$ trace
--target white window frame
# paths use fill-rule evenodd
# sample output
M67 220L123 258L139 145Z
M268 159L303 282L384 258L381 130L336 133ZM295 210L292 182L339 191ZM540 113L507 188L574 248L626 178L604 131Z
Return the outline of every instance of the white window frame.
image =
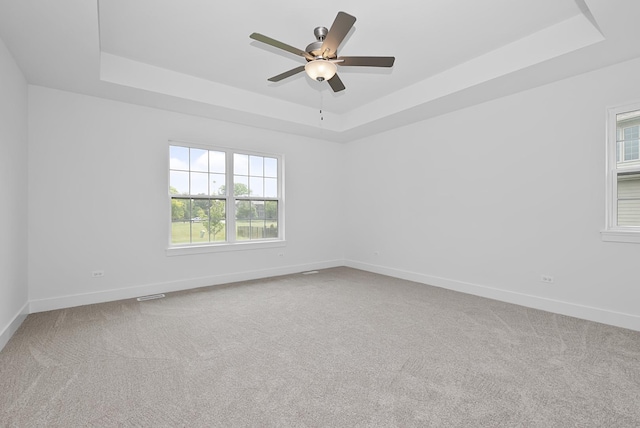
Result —
M172 224L171 215L171 195L167 191L168 201L168 247L165 253L170 256L232 251L240 251L282 247L286 246L285 231L284 162L284 155L280 154L260 152L249 150L219 146L212 146L177 140L169 140L167 147L167 161L165 170L167 174L167 190L170 185L170 172L169 158L170 146L178 146L211 151L224 152L226 161L225 175L226 201L226 241L218 242L179 244L171 243ZM250 155L274 158L278 160L277 172L278 176L277 190L278 198L259 197L237 198L234 194L234 154ZM236 227L235 208L237 200L278 200L278 237L252 240L236 240Z
M606 211L605 216L606 220L605 229L601 231L601 237L603 241L613 242L640 243L640 226L620 226L617 224L618 220L618 191L617 187L618 183L618 175L621 173L640 172L640 163L636 162L635 164L622 162L617 163L617 144L618 140L617 125L617 115L628 112L636 111L640 111L640 102L607 108L606 128L607 132L606 157Z

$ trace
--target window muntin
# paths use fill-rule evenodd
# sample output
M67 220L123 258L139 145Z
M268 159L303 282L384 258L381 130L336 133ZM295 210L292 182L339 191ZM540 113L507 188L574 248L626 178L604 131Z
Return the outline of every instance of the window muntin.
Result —
M171 246L199 245L281 239L281 160L279 156L237 152L227 149L210 149L170 144L169 189L171 204ZM228 192L228 186L234 190Z

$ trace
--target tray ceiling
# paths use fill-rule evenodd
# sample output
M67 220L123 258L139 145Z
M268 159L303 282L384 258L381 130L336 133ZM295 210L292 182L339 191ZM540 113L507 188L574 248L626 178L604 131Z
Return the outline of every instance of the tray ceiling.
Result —
M251 125L339 141L348 141L392 128L639 56L640 48L630 41L640 36L632 17L640 15L640 5L634 0L435 0L425 2L398 0L388 8L372 7L370 2L341 2L330 0L312 6L291 0L272 2L214 2L202 0L99 0L61 0L54 2L42 0L0 1L0 35L24 72L29 83ZM338 67L338 72L347 89L334 94L326 83L315 82L302 73L278 83L267 82L267 78L305 63L304 59L251 40L248 35L256 31L302 49L314 40L313 29L318 26L329 27L340 9L358 18L339 50L342 55L396 56L395 67L388 69Z

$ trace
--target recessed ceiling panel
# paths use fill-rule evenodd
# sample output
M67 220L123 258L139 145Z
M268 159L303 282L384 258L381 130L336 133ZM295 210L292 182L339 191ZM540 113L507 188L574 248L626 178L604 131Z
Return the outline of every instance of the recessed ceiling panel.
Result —
M349 2L330 0L314 3L294 1L262 2L212 2L208 0L110 0L99 2L101 48L104 52L310 107L318 107L321 101L325 109L338 113L346 112L576 15L581 13L574 0L440 0L424 2L400 0L389 3L387 8L367 2ZM249 39L249 33L258 32L303 50L310 43L314 41L313 29L318 26L330 27L337 12L343 9L357 19L353 30L347 35L339 53L345 55L396 56L396 63L392 69L338 67L338 73L348 89L342 93L334 94L326 84L319 84L300 74L277 83L268 82L267 78L304 64L305 59Z

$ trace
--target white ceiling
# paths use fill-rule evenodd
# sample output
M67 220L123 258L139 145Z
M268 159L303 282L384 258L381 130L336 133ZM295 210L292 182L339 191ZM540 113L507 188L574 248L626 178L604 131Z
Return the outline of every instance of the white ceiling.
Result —
M515 92L640 56L639 0L395 0L384 7L363 1L300 2L292 0L228 2L205 0L0 0L0 35L30 83L60 89L337 141L348 141ZM313 29L318 26L330 27L340 9L358 18L339 50L341 55L396 56L394 68L339 67L339 74L347 89L334 94L326 83L314 82L303 73L276 83L267 82L267 78L305 63L305 59L249 39L249 33L258 32L301 49L314 40ZM322 106L324 121L319 119Z

